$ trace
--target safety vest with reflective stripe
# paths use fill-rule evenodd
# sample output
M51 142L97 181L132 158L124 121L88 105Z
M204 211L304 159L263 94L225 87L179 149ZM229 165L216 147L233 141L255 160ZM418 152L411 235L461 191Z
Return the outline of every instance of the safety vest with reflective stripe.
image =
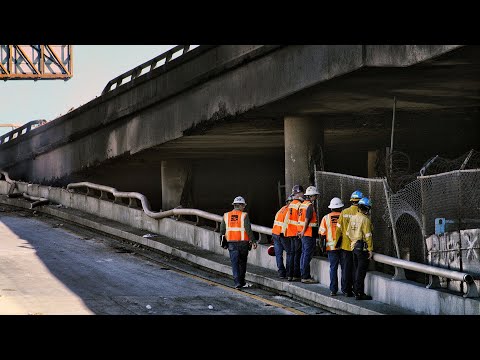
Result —
M351 218L353 216L358 212L358 205L352 205L344 210L343 209L337 223L337 230L335 236L335 240L337 243L341 236L342 238L341 245L340 247L342 250L351 251L351 242L349 236L348 238L347 229L348 225Z
M298 211L300 206L302 202L297 199L295 199L289 204L287 214L285 218L286 227L286 231L285 236L288 237L293 237L297 235L298 229Z
M245 229L244 222L247 213L237 210L233 210L224 214L224 219L226 226L226 232L225 234L227 241L249 241L248 235Z
M307 209L313 203L308 200L305 200L301 205L299 209L298 222L298 231L301 232L305 226ZM318 225L317 221L317 217L315 209L313 208L312 218L311 218L306 230L304 234L304 236L308 236L312 237L313 236L312 227L317 227Z
M278 235L283 234L285 234L286 226L285 222L284 222L288 209L288 205L286 205L276 212L274 223L272 230L272 234Z
M373 251L372 228L372 224L370 218L364 214L359 211L358 213L351 217L348 225L346 233L351 241L351 249L354 250L356 241L362 240L366 242L368 247L368 251Z
M340 212L333 211L323 217L320 225L319 230L320 235L326 236L326 250L328 251L335 250L335 238L337 226L337 222L340 215Z

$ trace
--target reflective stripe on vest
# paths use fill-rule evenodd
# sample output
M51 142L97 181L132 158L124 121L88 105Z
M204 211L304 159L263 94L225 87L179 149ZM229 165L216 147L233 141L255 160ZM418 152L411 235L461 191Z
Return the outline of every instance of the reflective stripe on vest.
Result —
M248 241L249 239L245 229L244 222L245 218L247 214L238 210L234 210L224 214L224 219L226 226L226 232L225 234L227 241Z
M285 236L287 237L291 237L296 236L296 235L298 231L298 210L301 204L301 200L295 199L289 204L287 214L285 218L285 223L287 224Z
M282 233L285 234L286 224L284 220L288 211L288 205L284 205L280 210L278 210L275 216L274 225L272 229L272 234L279 235Z
M326 247L327 251L330 250L336 250L334 246L335 244L335 236L338 218L340 216L340 212L333 212L326 215L326 219L325 224L327 233L326 236ZM332 215L336 216L332 218Z
M298 231L301 232L305 226L307 209L312 204L308 199L301 204L299 211ZM304 234L304 236L310 236L310 238L313 234L312 229L312 227L316 227L318 226L316 213L315 209L313 209L312 217L310 221Z

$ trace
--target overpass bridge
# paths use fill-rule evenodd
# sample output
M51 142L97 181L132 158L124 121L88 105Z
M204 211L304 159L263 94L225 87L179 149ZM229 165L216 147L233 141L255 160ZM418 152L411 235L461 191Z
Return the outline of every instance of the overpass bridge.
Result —
M167 210L179 206L202 209L217 214L227 210L233 197L240 194L247 199L250 214L255 223L269 227L278 205L279 186L284 184L287 192L294 183L313 184L313 168L361 176L381 175L373 164L390 145L393 97L396 97L395 149L409 152L412 167L418 168L435 153L455 156L478 146L479 123L478 114L480 79L480 46L439 45L204 45L185 52L180 56L142 74L140 68L131 70L130 80L113 89L110 81L103 94L86 104L38 128L0 145L0 168L7 171L13 179L58 186L79 181L90 181L126 191L138 191L149 197L153 209Z

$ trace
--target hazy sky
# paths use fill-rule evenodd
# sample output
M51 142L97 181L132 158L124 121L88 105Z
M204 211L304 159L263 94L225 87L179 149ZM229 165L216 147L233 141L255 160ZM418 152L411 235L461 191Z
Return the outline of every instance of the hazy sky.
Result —
M67 112L72 107L78 107L101 95L102 90L110 80L170 49L176 45L73 45L73 77L67 81L61 80L14 80L0 81L0 124L12 123L17 124L23 124L31 120L44 119L50 121ZM0 134L11 131L10 127L0 127Z

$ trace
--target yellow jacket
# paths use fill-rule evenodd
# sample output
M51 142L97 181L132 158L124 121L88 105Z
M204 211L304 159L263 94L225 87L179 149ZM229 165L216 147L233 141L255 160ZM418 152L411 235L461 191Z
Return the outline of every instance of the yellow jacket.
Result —
M342 238L340 249L348 251L352 251L350 238L348 236L347 231L348 225L352 216L356 215L358 212L358 205L352 205L342 211L338 219L337 224L337 230L335 236L335 248L340 237Z
M357 214L350 218L349 224L347 228L346 233L349 238L351 242L351 249L353 250L357 241L362 240L366 242L368 247L368 251L373 251L372 225L370 218L366 215L359 211Z

